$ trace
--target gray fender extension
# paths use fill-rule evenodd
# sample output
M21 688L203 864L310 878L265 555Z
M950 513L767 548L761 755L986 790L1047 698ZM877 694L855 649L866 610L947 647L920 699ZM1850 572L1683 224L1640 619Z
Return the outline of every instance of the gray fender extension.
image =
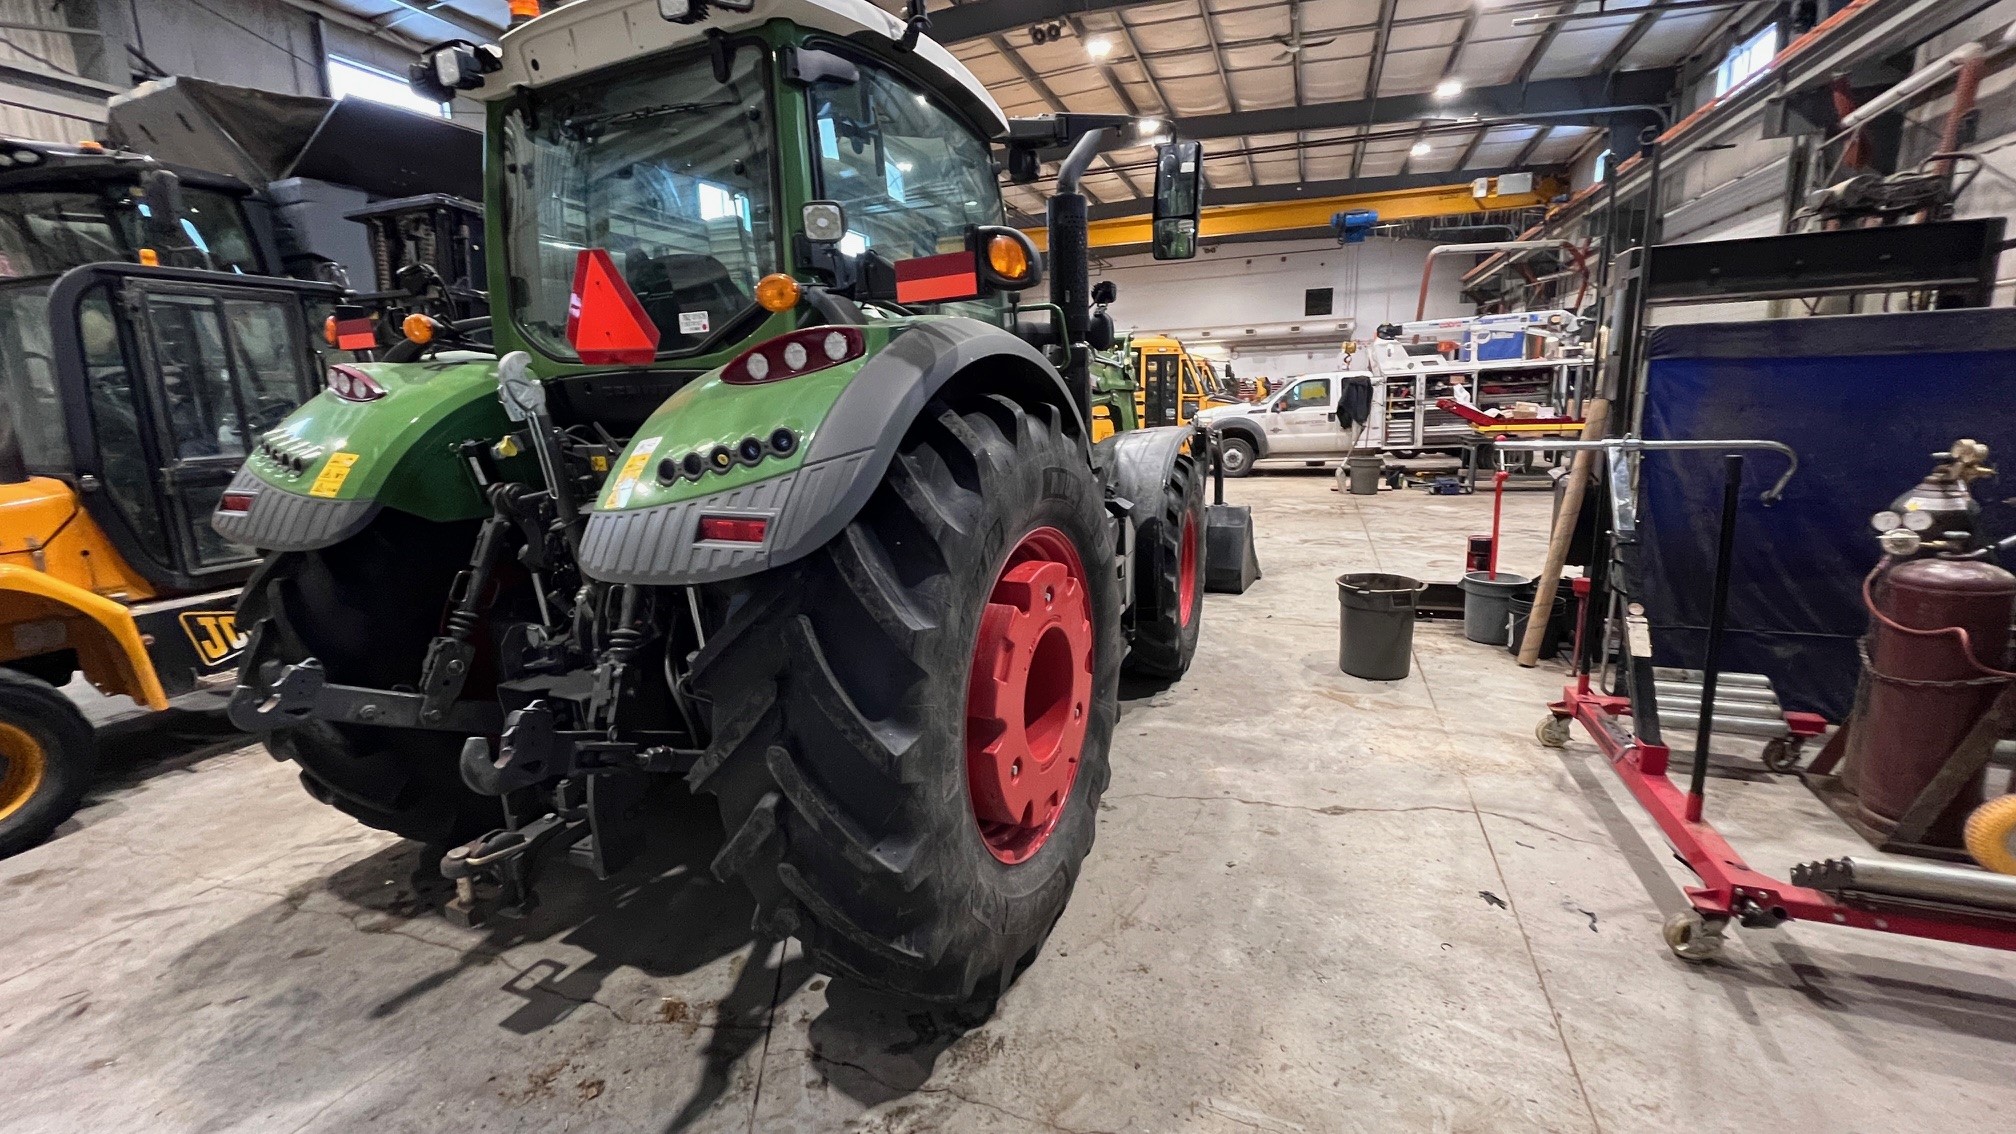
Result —
M1085 425L1061 378L1039 351L1002 329L968 318L919 323L904 331L864 366L814 433L800 468L776 477L702 497L630 511L591 514L578 554L582 573L603 582L654 585L685 585L714 582L760 573L801 559L837 536L867 502L883 478L910 426L957 375L984 364L989 367L990 388L1012 396L1018 392L1066 407L1078 437L1086 436ZM752 547L696 543L695 534L702 513L768 518L766 542Z
M1114 435L1099 443L1099 449L1107 456L1116 494L1135 505L1159 502L1183 443L1196 435L1192 426L1146 428Z
M241 468L227 491L254 493L251 509L243 513L212 512L212 527L233 543L266 551L306 551L332 546L362 531L377 513L381 504L375 499L341 500L317 498L275 487L254 475L249 469Z

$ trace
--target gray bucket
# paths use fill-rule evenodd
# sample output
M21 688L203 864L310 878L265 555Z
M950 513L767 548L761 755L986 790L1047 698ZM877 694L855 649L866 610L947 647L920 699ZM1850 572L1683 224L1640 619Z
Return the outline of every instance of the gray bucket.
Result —
M1382 573L1358 573L1339 576L1337 582L1340 607L1340 633L1339 666L1344 673L1367 680L1396 681L1409 676L1416 601L1425 584L1409 577Z
M1459 585L1464 594L1464 635L1469 641L1501 646L1507 644L1508 622L1511 599L1531 583L1530 578L1501 570L1494 581L1488 572L1469 572L1464 575Z
M1349 493L1355 495L1376 495L1384 463L1383 456L1374 455L1352 455L1347 458Z

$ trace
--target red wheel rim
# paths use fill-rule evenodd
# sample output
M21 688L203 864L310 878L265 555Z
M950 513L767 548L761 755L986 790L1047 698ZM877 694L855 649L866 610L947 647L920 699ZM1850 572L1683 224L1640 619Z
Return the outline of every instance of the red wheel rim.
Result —
M1178 582L1179 626L1187 627L1195 617L1199 551L1199 534L1194 514L1186 513L1180 541L1178 572Z
M981 836L994 857L1007 865L1027 861L1047 841L1063 812L1079 768L1092 705L1094 639L1086 575L1077 549L1061 530L1045 526L1027 534L1008 555L983 607L971 668L965 723L967 774L972 808Z

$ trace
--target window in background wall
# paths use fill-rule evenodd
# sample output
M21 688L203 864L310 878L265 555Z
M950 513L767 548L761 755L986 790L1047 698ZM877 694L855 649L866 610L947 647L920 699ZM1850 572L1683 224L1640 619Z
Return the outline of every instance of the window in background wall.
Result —
M448 117L446 105L432 102L413 92L404 78L341 56L329 55L326 68L329 93L332 98L354 97L400 107L435 117Z
M1305 317L1328 315L1332 314L1334 288L1310 288L1305 290Z
M1765 26L1731 50L1716 71L1714 93L1717 98L1732 90L1763 69L1777 52L1778 25L1773 23Z

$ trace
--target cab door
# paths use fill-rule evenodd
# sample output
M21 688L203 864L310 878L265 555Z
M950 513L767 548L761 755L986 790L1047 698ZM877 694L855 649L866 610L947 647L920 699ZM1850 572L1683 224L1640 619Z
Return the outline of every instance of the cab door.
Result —
M1142 377L1142 407L1141 422L1144 427L1173 426L1188 418L1179 416L1181 412L1182 357L1172 353L1144 353Z
M1313 455L1333 453L1342 446L1344 439L1335 422L1335 400L1337 384L1328 377L1310 377L1293 383L1276 399L1270 412L1265 415L1269 455Z
M309 394L316 378L300 298L282 293L146 282L128 285L128 310L133 313L144 377L138 392L146 403L171 550L179 570L199 577L244 566L256 557L252 550L227 543L208 522L222 493L262 434L280 424Z

